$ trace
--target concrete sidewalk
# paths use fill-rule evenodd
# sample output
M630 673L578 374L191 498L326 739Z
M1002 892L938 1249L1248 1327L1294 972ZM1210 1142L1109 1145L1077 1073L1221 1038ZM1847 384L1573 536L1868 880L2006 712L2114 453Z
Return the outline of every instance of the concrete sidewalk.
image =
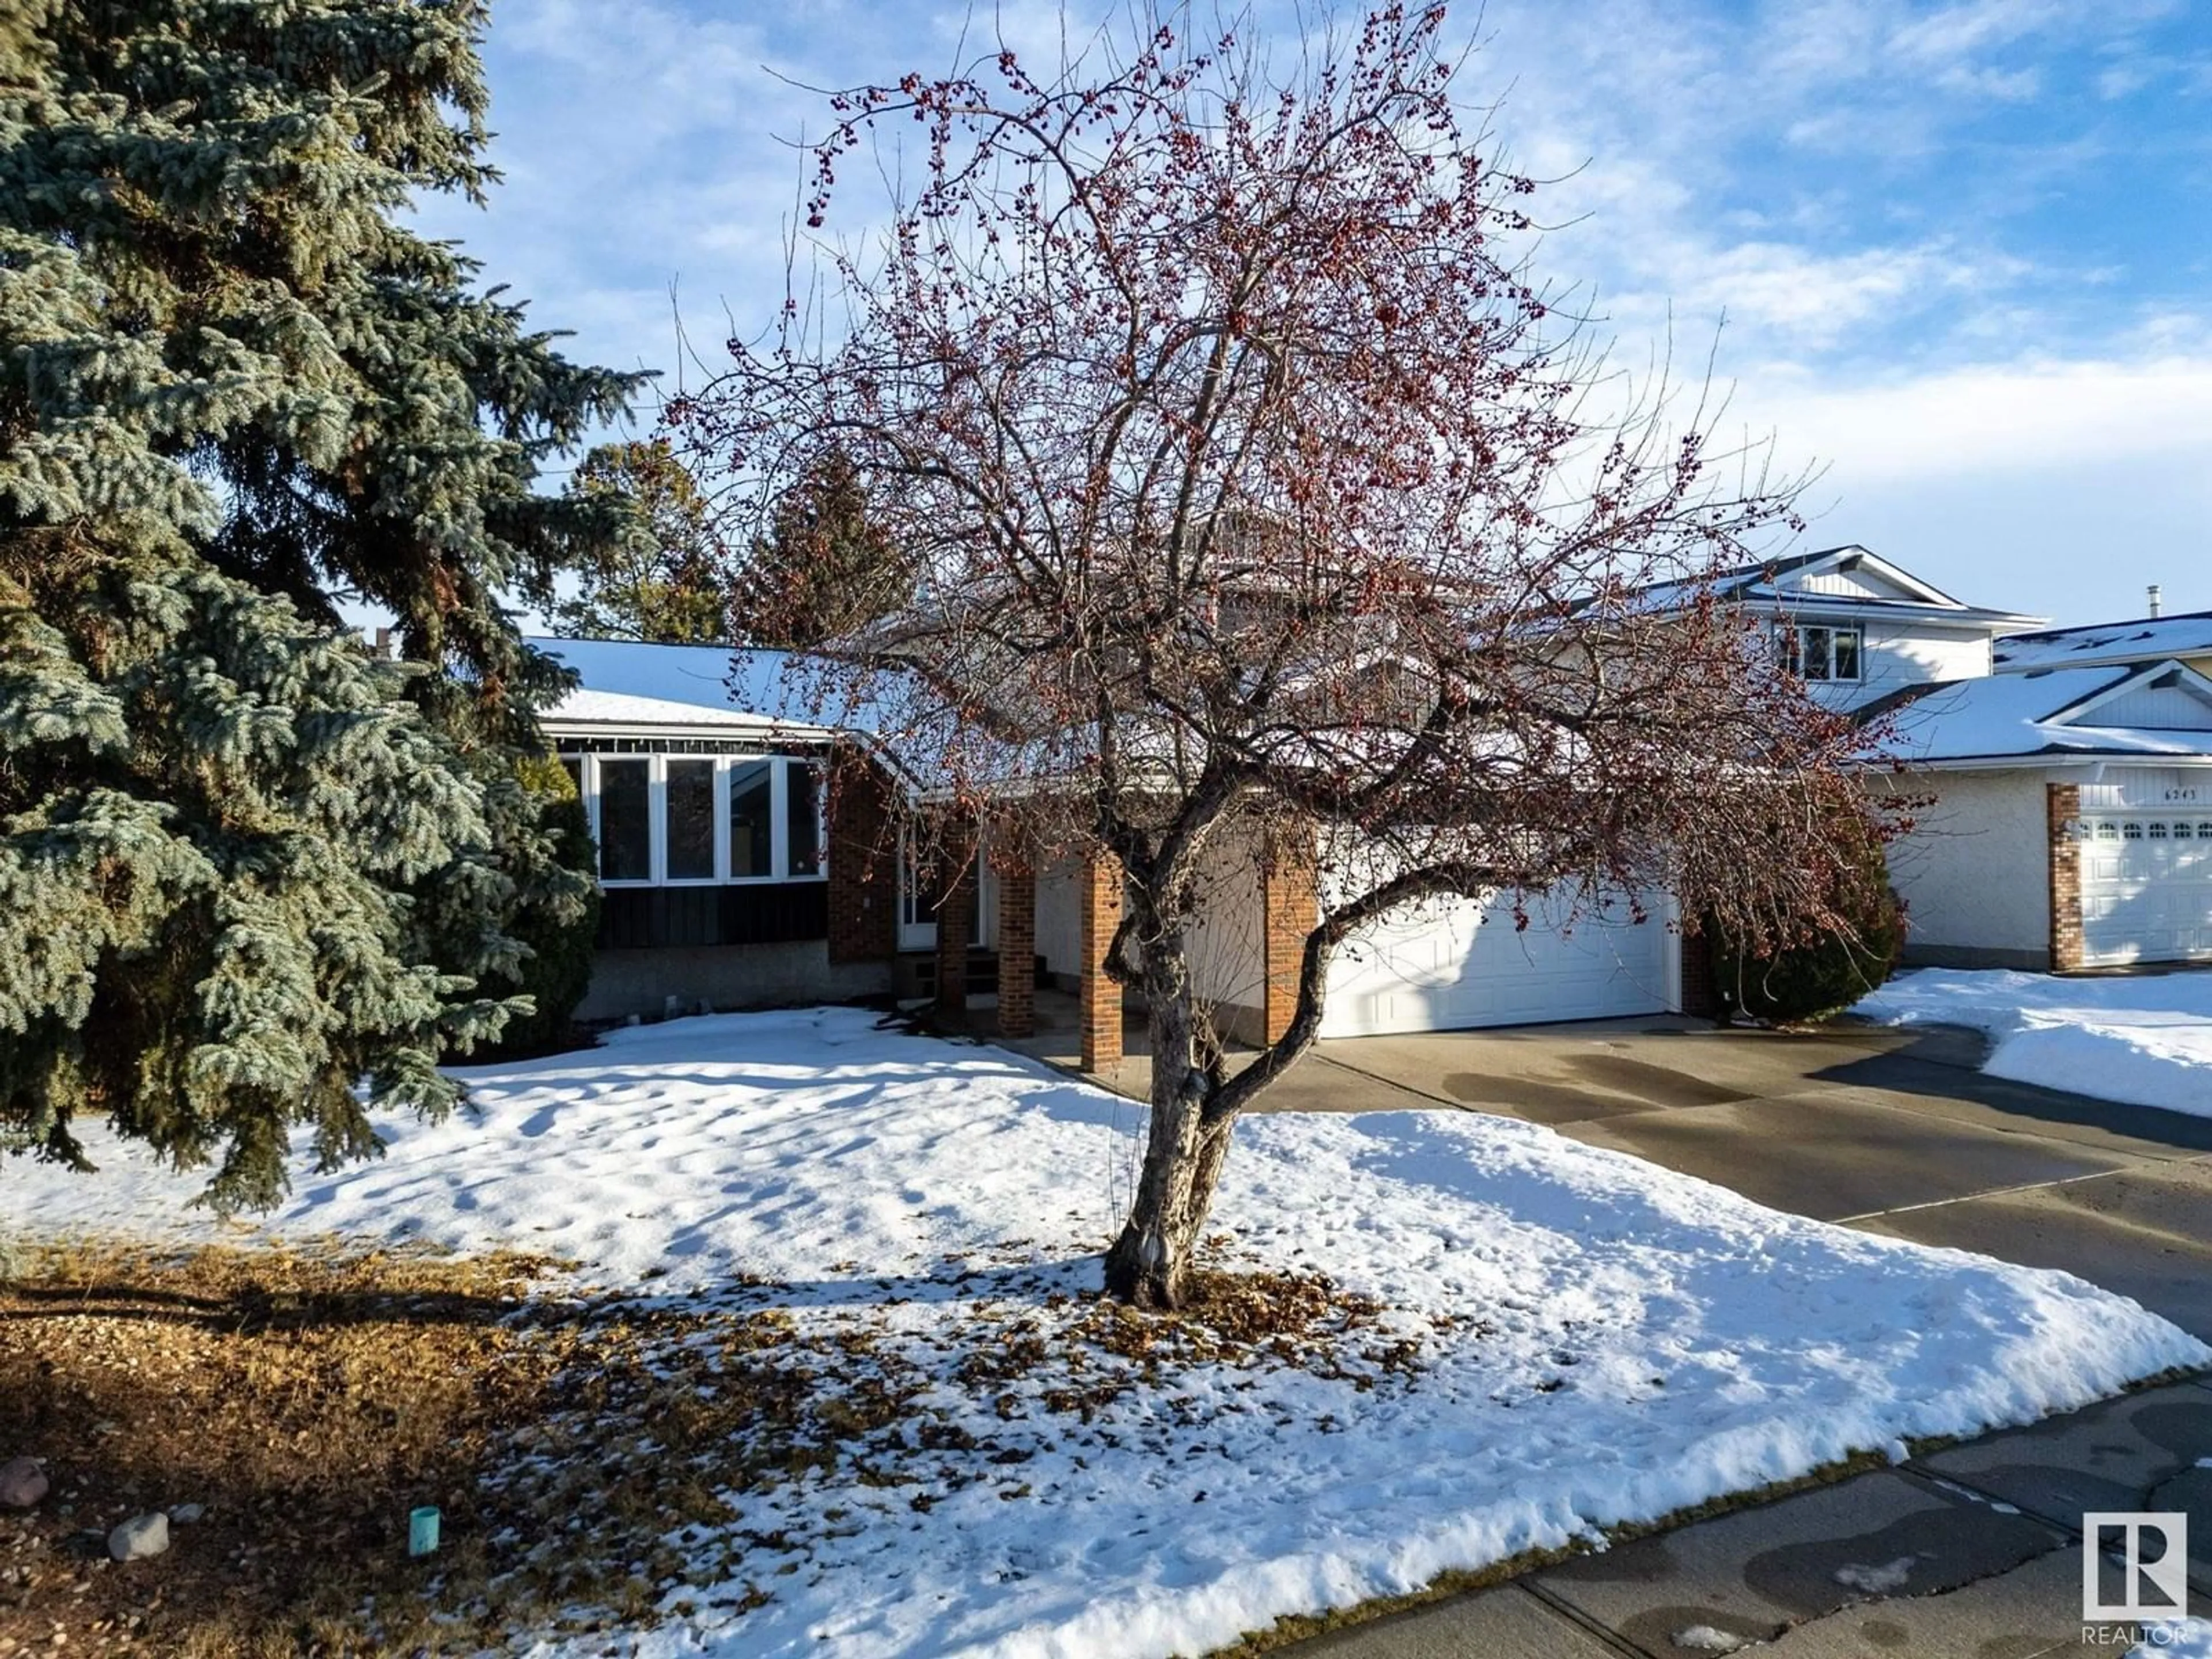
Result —
M2148 1391L2027 1429L1990 1436L1911 1462L1723 1516L1539 1571L1498 1589L1450 1600L1297 1644L1297 1655L1346 1659L1675 1659L1750 1648L1777 1659L1862 1659L1896 1655L2009 1659L2082 1651L2125 1652L2092 1638L2121 1632L2082 1624L2080 1523L2084 1510L2179 1510L2189 1516L2191 1591L2212 1598L2212 1389L2193 1382ZM2115 1563L2102 1574L2110 1592L2120 1581Z

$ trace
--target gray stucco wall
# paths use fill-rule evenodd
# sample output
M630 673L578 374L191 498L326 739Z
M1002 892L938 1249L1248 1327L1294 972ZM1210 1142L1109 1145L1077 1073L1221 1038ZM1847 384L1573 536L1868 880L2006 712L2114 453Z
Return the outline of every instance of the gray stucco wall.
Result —
M1910 906L1906 962L1923 965L2045 969L2049 962L2050 903L2045 775L2041 771L2021 769L1984 772L1915 773L1882 781L1876 793L1933 799L1910 809L1917 827L1889 848L1892 881Z
M633 1015L659 1017L672 995L685 1013L702 1004L715 1011L853 1000L886 994L891 989L889 963L830 963L826 942L817 940L781 944L602 951L595 958L591 984L575 1017L583 1021L617 1019Z

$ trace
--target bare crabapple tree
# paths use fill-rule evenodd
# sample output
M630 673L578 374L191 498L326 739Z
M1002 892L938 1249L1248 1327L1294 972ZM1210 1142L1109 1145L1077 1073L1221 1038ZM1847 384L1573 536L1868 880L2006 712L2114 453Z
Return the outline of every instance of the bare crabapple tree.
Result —
M1006 51L961 74L836 95L782 321L674 415L693 449L763 507L834 453L860 469L872 512L920 573L913 604L842 646L842 669L900 686L940 794L1019 819L1035 843L1119 860L1127 897L1109 963L1147 1010L1152 1071L1146 1149L1126 1223L1105 1264L1109 1291L1144 1305L1177 1305L1237 1117L1316 1040L1332 954L1395 910L1449 896L1644 911L1655 892L1760 941L1830 921L1825 894L1863 809L1846 769L1854 735L1780 675L1713 585L1792 527L1790 494L1745 458L1712 454L1694 416L1610 374L1525 268L1532 183L1496 167L1456 96L1442 9L1389 8L1297 46L1290 68L1250 40L1189 38L1188 12L1156 13L1040 75ZM1208 860L1231 844L1313 869L1320 894L1287 1029L1238 1066L1193 976ZM890 185L886 231L832 240L824 227L860 167Z

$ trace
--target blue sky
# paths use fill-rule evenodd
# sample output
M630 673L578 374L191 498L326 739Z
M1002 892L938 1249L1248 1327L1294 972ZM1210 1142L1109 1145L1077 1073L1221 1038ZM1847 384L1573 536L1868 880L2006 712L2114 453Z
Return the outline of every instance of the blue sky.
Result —
M1723 432L1773 434L1783 462L1826 468L1808 495L1811 546L1863 542L1966 599L2078 622L2140 614L2146 583L2162 583L2168 609L2212 609L2212 0L1972 0L1918 5L1900 0L1498 0L1452 16L1484 41L1463 81L1520 168L1559 180L1539 201L1553 228L1536 256L1546 276L1591 294L1624 362L1640 363L1671 329L1676 362L1716 357L1732 396ZM502 0L486 46L502 186L489 210L428 204L424 222L461 240L586 357L698 380L679 356L671 300L708 368L732 320L750 333L781 296L786 226L801 177L790 141L824 125L822 100L790 82L836 86L952 67L963 36L1049 54L1060 37L1060 9L1033 3L965 9L839 0L722 5L679 0ZM1106 8L1074 3L1068 27L1086 33Z

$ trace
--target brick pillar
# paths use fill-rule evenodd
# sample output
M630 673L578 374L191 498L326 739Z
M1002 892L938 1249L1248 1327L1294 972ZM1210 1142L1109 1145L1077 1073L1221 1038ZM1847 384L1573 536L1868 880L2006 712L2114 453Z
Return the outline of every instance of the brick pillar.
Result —
M1263 1040L1275 1043L1287 1032L1296 1012L1305 942L1318 920L1317 873L1310 833L1285 831L1272 836L1263 860L1262 883L1264 972Z
M1081 1066L1086 1072L1098 1072L1118 1065L1123 1056L1121 987L1104 973L1102 966L1121 919L1123 876L1118 860L1109 854L1096 854L1085 857L1079 874L1082 961L1079 983Z
M934 1021L939 1025L955 1030L967 1025L968 960L976 902L975 830L969 825L947 825L939 861L939 878L946 882L936 911Z
M1035 1030L1034 998L1036 981L1036 864L1025 836L1019 828L1007 824L994 836L993 864L998 884L996 939L998 984L998 1030L1002 1036L1018 1037L1030 1036Z
M1720 1020L1724 1012L1715 962L1712 934L1710 926L1693 933L1684 931L1679 936L1680 969L1680 1012L1687 1017Z
M829 958L833 963L890 960L896 951L896 821L893 793L881 770L867 758L846 750L834 758L830 775L826 872Z
M2052 783L2046 786L2049 860L2050 932L2049 938L2050 969L2056 973L2079 970L2083 965L2084 954L2081 896L2081 847L2069 833L2069 825L2080 817L2080 790L2077 785Z

